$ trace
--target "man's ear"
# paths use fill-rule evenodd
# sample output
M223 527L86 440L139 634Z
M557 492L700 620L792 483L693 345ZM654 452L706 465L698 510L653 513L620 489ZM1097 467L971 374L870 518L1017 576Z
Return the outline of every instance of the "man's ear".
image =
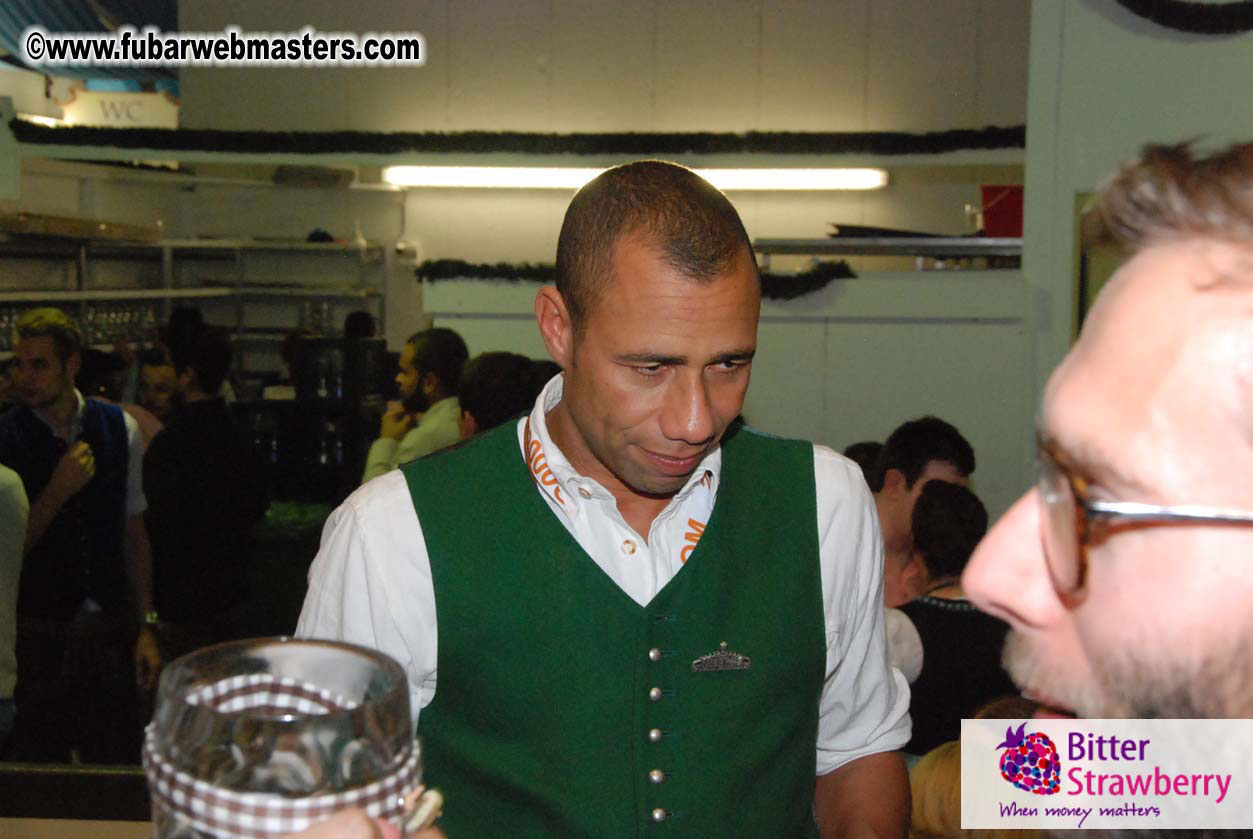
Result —
M901 470L894 468L887 468L884 473L883 491L887 492L898 493L904 492L909 488L904 474Z
M920 556L914 551L900 573L901 585L902 589L911 600L922 595L929 588L930 578Z
M438 393L442 393L442 384L438 375L431 371L427 371L421 375L419 382L419 386L423 392L429 397Z
M541 335L552 358L563 370L572 367L574 330L567 306L560 292L553 285L545 285L538 291L535 302L535 312Z
M461 413L459 428L460 439L467 439L477 433L477 422L473 415L463 409Z

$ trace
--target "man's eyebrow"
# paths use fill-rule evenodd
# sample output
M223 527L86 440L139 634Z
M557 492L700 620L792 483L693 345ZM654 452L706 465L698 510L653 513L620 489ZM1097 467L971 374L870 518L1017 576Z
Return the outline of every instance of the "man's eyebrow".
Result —
M710 362L714 364L736 361L743 362L751 361L754 357L756 352L755 348L747 348L734 350L716 355Z
M641 352L643 353L628 353L617 356L617 360L624 363L651 365L680 366L688 363L688 357L684 356ZM751 361L755 354L755 349L738 349L718 354L710 359L706 364L716 364L737 361Z
M1037 429L1037 438L1041 446L1046 446L1052 451L1058 454L1067 466L1090 481L1098 487L1121 491L1127 491L1145 498L1151 489L1142 481L1113 464L1102 450L1081 441L1068 446L1061 443L1054 437L1043 430Z
M678 356L655 353L627 353L616 356L618 361L626 363L653 365L662 365L675 366L685 364L688 359L684 356Z

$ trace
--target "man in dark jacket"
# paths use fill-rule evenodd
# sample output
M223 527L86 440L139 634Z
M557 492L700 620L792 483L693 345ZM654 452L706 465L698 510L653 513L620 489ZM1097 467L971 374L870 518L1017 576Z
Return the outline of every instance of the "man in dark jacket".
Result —
M249 442L235 426L219 392L232 360L228 337L218 328L201 325L170 347L176 378L176 400L167 428L153 440L145 458L143 474L149 505L146 517L153 544L156 602L163 619L162 640L167 657L174 657L202 646L245 635L251 531L266 509L266 496L261 464Z

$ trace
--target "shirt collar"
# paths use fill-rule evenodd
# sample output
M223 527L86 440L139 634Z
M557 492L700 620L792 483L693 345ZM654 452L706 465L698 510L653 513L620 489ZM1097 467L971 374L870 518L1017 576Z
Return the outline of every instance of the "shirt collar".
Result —
M82 420L85 409L85 399L78 389L74 388L76 403L75 412L71 421L69 442L74 442L82 435ZM57 436L56 430L51 423L40 411L32 410L31 412L52 431L53 435Z
M560 403L563 393L563 374L558 374L544 386L527 420L524 439L525 454L532 476L540 490L553 497L563 506L568 508L582 500L613 500L612 494L595 479L584 476L573 467L549 435L545 415ZM721 466L721 446L706 455L670 503L682 502L698 487L703 485L710 493L716 492Z
M459 415L460 411L458 398L454 396L450 396L433 403L428 409L423 418L423 423L429 418L438 418L442 419L446 414L455 414Z

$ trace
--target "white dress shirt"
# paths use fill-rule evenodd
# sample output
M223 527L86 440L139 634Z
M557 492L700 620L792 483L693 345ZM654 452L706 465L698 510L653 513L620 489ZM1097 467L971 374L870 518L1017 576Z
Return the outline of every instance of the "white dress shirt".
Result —
M893 666L902 672L909 684L913 684L920 675L924 658L924 652L920 635L912 620L902 611L896 608L890 608L885 610L887 640L890 660Z
M877 514L859 467L826 447L814 446L819 552L826 632L826 676L820 700L817 751L817 772L824 775L849 761L868 754L899 749L909 739L909 690L903 676L888 664L882 604L882 545ZM434 697L437 681L437 635L435 595L428 555L404 475L397 470L359 487L328 519L309 576L310 585L296 632L299 637L338 639L379 649L397 659L408 673L414 719ZM651 525L646 539L625 522L610 491L574 470L549 436L544 416L562 399L561 375L546 384L529 417L517 422L518 441L538 490L556 516L599 567L639 605L647 605L683 565L700 536L715 502L721 466L721 449L709 454Z

